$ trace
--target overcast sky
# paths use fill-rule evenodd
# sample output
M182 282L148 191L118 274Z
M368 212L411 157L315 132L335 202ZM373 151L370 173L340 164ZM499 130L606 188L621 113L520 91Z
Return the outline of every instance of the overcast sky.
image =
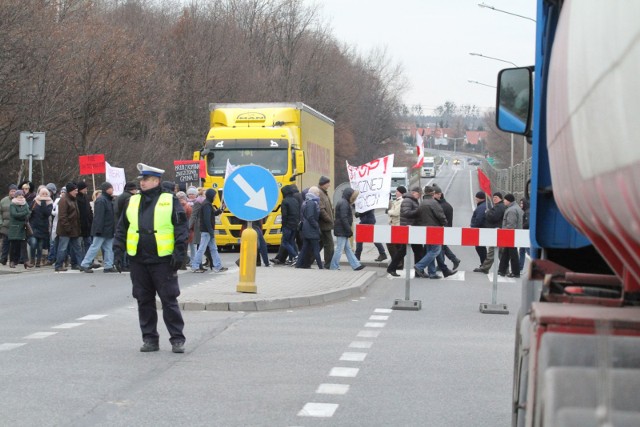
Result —
M467 81L472 80L495 86L498 71L512 65L468 54L472 52L513 62L519 66L533 65L535 50L535 22L478 6L479 2L506 11L535 19L536 0L304 0L310 5L315 3L320 5L322 19L329 23L337 40L358 48L359 53L367 54L374 47L385 47L394 61L401 63L411 88L402 96L407 105L421 104L426 111L451 100L459 105L474 104L482 108L495 106L495 89Z

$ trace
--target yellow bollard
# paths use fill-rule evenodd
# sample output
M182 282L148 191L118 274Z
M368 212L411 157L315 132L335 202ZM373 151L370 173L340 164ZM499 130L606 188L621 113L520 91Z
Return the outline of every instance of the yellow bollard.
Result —
M240 257L239 282L237 286L237 292L250 293L257 293L257 287L255 283L256 269L257 243L257 232L253 228L251 222L248 222L246 229L242 232L241 236Z

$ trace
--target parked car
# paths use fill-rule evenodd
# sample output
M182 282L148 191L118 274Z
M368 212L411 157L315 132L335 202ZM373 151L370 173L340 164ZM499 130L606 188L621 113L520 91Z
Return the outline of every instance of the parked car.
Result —
M470 165L480 165L480 161L476 159L474 159L470 161L467 163Z

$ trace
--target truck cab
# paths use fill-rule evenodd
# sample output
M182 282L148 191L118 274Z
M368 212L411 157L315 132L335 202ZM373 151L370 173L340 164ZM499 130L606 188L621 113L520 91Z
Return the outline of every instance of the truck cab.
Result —
M433 157L424 157L424 161L421 170L422 174L421 172L422 177L436 177L436 171L435 158Z
M409 187L409 175L407 167L393 167L391 181L390 198L393 199L395 198L396 189L400 186L403 186L408 189Z

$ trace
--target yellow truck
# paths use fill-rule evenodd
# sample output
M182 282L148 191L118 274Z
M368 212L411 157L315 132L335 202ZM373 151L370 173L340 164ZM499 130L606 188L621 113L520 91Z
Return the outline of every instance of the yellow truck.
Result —
M333 183L334 173L334 121L301 102L289 103L210 103L210 128L203 148L194 153L193 160L205 160L206 170L203 187L219 190L214 203L220 207L224 194L224 181L228 166L260 165L270 171L280 187L295 183L300 190L317 184L321 175L328 176ZM226 209L221 216L216 217L216 242L219 247L231 248L239 244L242 222ZM271 246L281 245L281 204L282 198L281 193L275 208L264 220L263 230L266 243Z

